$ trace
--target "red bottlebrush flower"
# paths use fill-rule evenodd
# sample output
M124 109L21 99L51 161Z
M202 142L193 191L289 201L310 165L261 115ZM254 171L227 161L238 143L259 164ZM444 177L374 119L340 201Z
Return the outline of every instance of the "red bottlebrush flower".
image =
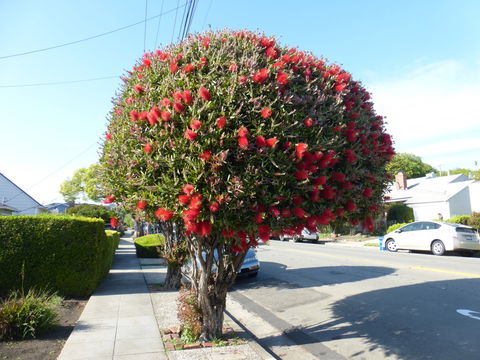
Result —
M241 84L245 84L248 80L246 76L244 75L240 75L238 78L238 82Z
M185 184L183 188L182 187L182 191L184 194L191 195L192 191L193 193L194 187L194 186L190 184Z
M318 186L326 184L327 180L327 176L319 176L313 180L313 184L316 186Z
M248 129L243 126L239 128L237 132L237 136L240 137L246 137L248 134Z
M291 216L291 211L287 208L285 208L281 210L281 215L283 218L287 218Z
M173 98L178 101L181 102L183 99L183 93L180 91L175 91L173 94Z
M275 147L278 142L278 139L274 138L268 138L270 139L266 139L266 145L271 148Z
M295 207L293 210L294 215L298 218L303 218L307 215L306 214L305 210L299 207Z
M208 49L210 41L210 38L209 37L205 37L204 39L203 37L202 44L204 47L204 48Z
M154 111L152 111L153 109L147 114L147 118L148 120L150 125L153 126L158 123L158 114Z
M294 195L292 199L293 203L293 204L298 205L302 204L304 201L304 200L301 196L297 195Z
M349 114L350 119L354 120L358 118L361 115L357 112L353 112Z
M319 197L320 193L319 190L314 190L309 193L310 197L310 200L313 202L317 202L319 201Z
M265 38L267 37L263 37L259 39L261 40L259 41L261 46L267 48L272 46L275 45L275 41L273 39Z
M156 54L161 61L164 61L169 59L170 55L167 53L160 51L162 50L158 50L157 49Z
M204 151L200 156L200 158L206 161L210 160L211 156L212 155L210 151Z
M222 116L216 119L216 125L219 129L223 129L225 127L227 118L225 117L227 116Z
M268 242L271 233L271 229L269 225L260 225L258 228L258 233L260 238L264 243Z
M304 154L307 149L308 145L304 143L298 143L300 144L296 144L296 151L295 155L297 160L302 159L302 158Z
M108 132L105 136L106 140L111 140L112 139L112 135L109 133Z
M203 99L203 100L208 101L211 99L211 94L208 89L204 88L206 87L201 87L198 91L199 96Z
M356 162L357 158L355 154L352 150L348 149L344 152L347 162L347 163L352 164Z
M146 67L150 67L151 65L151 60L147 58L144 58L143 61L144 66Z
M115 197L113 195L109 195L108 197L107 195L103 201L103 203L107 204L112 203L115 201Z
M245 137L239 137L238 139L238 143L240 148L243 149L247 148L249 144L248 139Z
M256 146L258 147L262 147L266 146L266 142L263 136L260 135L256 137Z
M267 58L273 59L273 60L277 58L278 56L278 50L272 46L271 46L266 49L266 54Z
M146 208L147 204L148 203L144 200L139 200L141 201L138 201L136 205L136 209L138 209L142 210Z
M294 173L296 179L299 180L303 180L308 179L308 171L304 170L299 170Z
M362 196L366 198L369 198L373 196L373 190L370 188L365 188L363 192L362 191Z
M342 189L348 190L352 189L353 185L351 182L346 181L342 183Z
M358 131L357 131L354 129L348 128L350 129L345 129L344 132L346 138L348 142L353 142L357 139L358 135Z
M261 112L261 114L262 118L266 119L272 115L272 111L271 109L266 107L267 108L264 108Z
M188 140L190 141L194 141L196 139L197 135L197 133L189 129L188 129L184 132L184 137Z
M153 113L158 117L156 118L160 117L161 113L160 108L159 110L158 106L153 106L150 111L151 112Z
M149 153L153 151L153 148L151 144L147 143L146 143L143 148L144 152Z
M283 146L284 149L288 149L291 148L292 144L292 142L290 141L288 141L284 143Z
M126 99L126 103L129 104L131 104L135 102L135 99L131 97L130 97Z
M202 125L201 121L197 120L198 119L193 119L192 121L191 119L190 125L189 125L191 129L198 130Z
M260 70L252 76L252 80L255 82L259 83L263 83L267 80L269 76L268 69L264 68L263 68Z
M124 114L123 113L122 109L117 107L115 109L115 114L120 115Z
M310 118L308 118L304 120L304 125L308 127L314 126L313 125L313 120Z
M110 220L110 224L112 228L117 228L119 222L117 218L113 217Z
M210 235L211 233L211 223L208 221L203 221L199 223L198 224L196 233L197 232L200 236L204 236L205 237Z
M335 190L330 186L326 185L321 192L321 194L322 198L327 199L333 199L335 196Z
M282 85L287 85L289 81L288 75L283 71L279 71L277 74L277 82Z
M216 212L218 211L220 206L218 202L215 201L209 204L209 208L211 212Z
M374 225L373 220L369 215L368 217L366 217L362 224L365 229L369 232L373 232L375 229Z
M234 235L234 231L229 229L222 229L221 233L222 235L223 236L227 238L232 238Z
M190 201L190 196L185 194L186 195L179 195L177 198L178 203L182 205L187 205Z
M333 180L340 182L344 182L346 177L345 174L336 172L333 172L332 177Z
M170 64L170 69L171 73L175 73L178 69L179 68L176 62L172 61Z
M185 108L185 106L179 102L175 102L173 106L174 110L179 113L182 113Z
M336 83L335 87L334 85L334 89L336 92L340 92L344 90L347 85L348 84L342 83Z
M269 210L269 213L274 217L279 217L280 215L280 211L279 209L275 207L271 207Z
M349 200L345 205L345 210L349 212L354 212L356 209L357 208L355 203L351 200Z
M236 72L238 69L238 67L236 63L232 62L233 63L230 63L229 67L229 71L234 72Z
M202 205L202 195L198 193L194 193L196 194L193 194L190 202L188 206L190 210L191 209L201 209Z
M184 90L182 93L182 98L186 105L187 104L191 104L193 101L192 95L190 91L188 90Z
M140 120L146 120L148 115L149 114L145 111L142 111L138 116Z
M134 91L140 94L143 93L144 89L141 85L135 85L134 87Z
M263 222L264 220L265 213L261 212L260 212L256 213L256 214L254 218L254 222L257 224L259 224Z
M164 122L165 120L165 122L170 120L171 114L170 112L166 111L162 111L161 113L161 117Z
M344 209L342 208L340 208L336 210L336 214L338 217L342 217L344 214Z
M159 220L166 221L170 220L173 216L173 212L168 210L164 208L160 208L156 210L154 214Z
M171 100L167 98L163 98L160 102L160 104L164 107L169 107L173 105L171 104L173 104Z
M202 57L199 60L199 64L196 66L200 69L207 65L208 60L206 59L208 58Z
M131 112L130 110L130 117L132 121L137 121L139 117L138 112L136 110L132 110Z
M183 72L185 73L189 73L192 72L195 68L193 64L189 63L183 68Z

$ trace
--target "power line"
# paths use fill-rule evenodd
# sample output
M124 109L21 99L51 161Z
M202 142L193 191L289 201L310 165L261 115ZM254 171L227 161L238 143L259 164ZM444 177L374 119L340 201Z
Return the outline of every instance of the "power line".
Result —
M115 29L110 31L92 36L85 38L61 44L39 49L8 55L0 56L0 60L8 58L17 57L50 50L83 42L104 36L120 31L124 30L149 21L170 13L174 11L178 11L179 8L186 6L186 2L182 5L178 5L179 1L177 3L177 7L169 10L157 15L150 17L138 22Z
M96 140L94 143L90 145L84 150L80 153L52 172L34 184L28 187L28 191L31 191L31 189L38 185L47 179L61 170L68 165L81 156L91 149L94 145L98 145ZM6 204L14 199L24 193L23 189L20 192L15 195L11 198L5 201L4 204Z
M177 6L175 14L174 25L172 30L171 43L173 43L173 40L176 26L178 11L179 7L178 5L180 0L177 0ZM186 3L185 4L186 6Z
M204 29L205 25L206 22L210 11L213 0L210 0L207 10L207 12L206 12L202 26L202 30Z
M59 85L77 83L103 80L110 79L118 78L118 76L108 76L106 77L102 77L86 79L75 80L61 81L54 82L34 83L29 84L7 85L0 85L0 88L13 88L34 87L40 86Z
M157 27L157 30L155 40L154 49L158 48L157 47L158 39L159 30L160 28L160 24L161 22L162 16L160 16L159 19ZM161 7L161 13L163 12L164 0L162 0Z

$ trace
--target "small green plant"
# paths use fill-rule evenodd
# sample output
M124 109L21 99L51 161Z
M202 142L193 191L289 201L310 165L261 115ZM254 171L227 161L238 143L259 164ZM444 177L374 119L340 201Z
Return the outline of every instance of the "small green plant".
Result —
M404 226L408 224L409 223L397 223L399 224L394 224L388 227L388 230L387 228L386 233L389 233L396 230L397 229Z
M181 336L185 343L191 343L197 341L201 333L201 312L195 292L190 288L185 286L180 289L178 301L178 311L177 315L180 322L180 328Z
M0 304L0 341L34 338L38 335L43 333L52 327L57 319L58 315L55 308L62 300L58 295L45 290L40 290L30 289L26 295L21 291L14 291L4 300Z
M460 224L467 225L470 220L471 216L467 215L458 215L460 216L455 216L445 220L447 222Z

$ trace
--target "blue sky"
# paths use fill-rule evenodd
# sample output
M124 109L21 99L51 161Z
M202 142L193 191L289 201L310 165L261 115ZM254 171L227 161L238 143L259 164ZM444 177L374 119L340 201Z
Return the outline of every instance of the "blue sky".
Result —
M387 128L393 136L397 152L409 152L421 156L425 162L443 170L461 167L475 168L474 161L480 162L480 120L478 108L480 101L480 24L480 2L473 0L447 0L399 1L387 0L341 1L199 0L190 32L224 28L258 30L277 37L281 43L307 50L340 64L371 91L377 112L387 117ZM66 43L103 33L144 20L145 0L67 1L18 0L0 2L0 131L2 148L0 162L0 171L42 203L62 200L58 193L59 185L78 168L97 162L99 145L106 128L106 116L111 107L111 99L119 87L119 77L142 56L144 48L151 50L177 39L183 9L170 11L186 0L147 0L148 17L171 11L161 17L147 22L146 31L143 23L108 35L72 45L22 56L7 56ZM11 86L101 78L110 79L44 86Z

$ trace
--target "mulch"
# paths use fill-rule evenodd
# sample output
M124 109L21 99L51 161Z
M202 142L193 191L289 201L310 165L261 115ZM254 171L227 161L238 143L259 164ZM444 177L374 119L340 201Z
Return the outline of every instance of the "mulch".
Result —
M80 316L88 300L84 299L66 299L58 306L57 310L59 314L59 319L56 326L47 333L35 339L24 340L18 341L0 342L0 360L54 360L57 358L74 327L76 322Z

